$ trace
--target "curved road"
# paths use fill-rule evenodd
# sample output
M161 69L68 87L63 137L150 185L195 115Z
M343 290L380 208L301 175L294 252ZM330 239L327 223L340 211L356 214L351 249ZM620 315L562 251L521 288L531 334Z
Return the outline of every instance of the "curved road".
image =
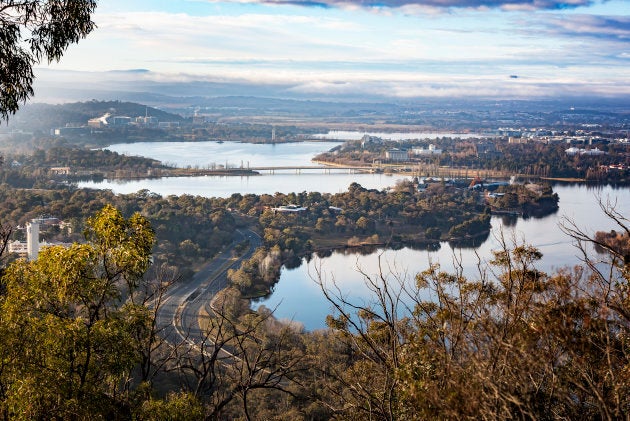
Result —
M161 336L174 346L185 341L191 345L199 344L205 338L199 325L198 318L200 311L212 298L216 293L228 285L227 274L228 269L238 269L242 261L251 257L254 251L262 244L262 240L258 234L251 230L236 230L232 244L198 271L190 281L176 284L167 289L156 315L156 326ZM249 248L238 258L233 258L233 251L237 245L249 239Z

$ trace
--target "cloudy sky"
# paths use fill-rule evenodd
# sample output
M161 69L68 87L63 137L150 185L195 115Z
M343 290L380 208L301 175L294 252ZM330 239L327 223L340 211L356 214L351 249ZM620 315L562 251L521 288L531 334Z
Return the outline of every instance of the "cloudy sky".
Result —
M139 83L189 84L195 82L257 86L276 87L280 95L341 98L359 93L395 98L472 96L492 98L554 97L560 95L630 96L630 0L240 0L230 2L199 0L101 0L94 18L99 28L68 51L61 62L39 70L41 80L53 80L60 70L82 72L104 79L137 79ZM99 73L143 68L149 72L124 72ZM213 92L198 92L212 97Z

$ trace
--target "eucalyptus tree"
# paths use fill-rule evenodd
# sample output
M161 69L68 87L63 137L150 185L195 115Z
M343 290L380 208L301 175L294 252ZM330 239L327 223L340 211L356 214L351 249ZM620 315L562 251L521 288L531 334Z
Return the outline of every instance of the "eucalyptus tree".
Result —
M0 299L0 333L3 339L0 348L2 365L0 371L0 417L14 417L22 419L51 419L118 418L130 413L129 393L131 389L132 370L142 362L141 344L151 333L151 314L138 293L144 274L150 265L154 234L147 220L137 213L126 220L114 207L107 206L94 217L89 219L85 233L87 242L68 247L54 246L43 249L38 258L32 261L19 260L8 266L3 280L7 291Z
M7 120L10 114L14 114L21 104L34 94L33 87L34 76L33 67L43 61L49 62L58 61L69 46L85 37L96 27L91 17L98 3L94 0L0 0L0 119Z

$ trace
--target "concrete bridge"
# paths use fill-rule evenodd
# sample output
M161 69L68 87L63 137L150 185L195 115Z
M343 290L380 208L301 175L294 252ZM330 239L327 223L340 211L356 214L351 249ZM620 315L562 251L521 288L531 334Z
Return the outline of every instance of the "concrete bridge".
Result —
M224 167L211 169L191 168L179 168L162 172L162 176L197 176L210 175L243 176L258 175L262 172L273 174L280 171L293 171L298 175L304 170L320 170L324 174L328 174L335 170L362 173L380 172L385 173L394 173L411 176L426 177L465 178L508 178L512 176L520 176L522 175L511 171L490 170L471 168L449 167L440 167L432 165L415 165L411 163L366 165L358 166L331 163L327 165L322 164L316 165L297 165L275 166Z
M298 166L271 166L249 167L245 169L259 172L257 171L268 171L275 174L275 171L290 171L292 170L298 173L304 170L322 170L326 173L329 173L333 170L342 170L362 172L371 172L375 171L375 168L371 166L333 166L311 165L302 165ZM240 168L242 170L246 168Z

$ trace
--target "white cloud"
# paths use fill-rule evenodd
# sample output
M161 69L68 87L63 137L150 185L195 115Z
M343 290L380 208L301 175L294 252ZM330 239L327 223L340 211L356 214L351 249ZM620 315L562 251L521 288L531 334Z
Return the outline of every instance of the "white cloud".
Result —
M99 28L85 40L70 49L61 62L50 68L101 71L116 69L145 68L153 72L133 75L137 80L159 83L188 83L195 81L235 84L286 85L291 87L289 92L314 94L319 92L340 95L344 93L363 92L399 96L468 94L479 95L546 95L550 86L605 93L625 90L628 85L627 66L628 19L623 17L590 16L586 14L502 12L495 9L485 12L462 9L439 14L407 16L401 11L415 9L445 10L440 0L427 2L400 2L401 8L380 10L378 14L365 12L357 3L349 2L357 11L298 8L287 6L245 6L218 4L205 14L118 11L100 12L95 16ZM528 75L516 81L505 80L509 74ZM114 82L128 75L103 74ZM478 11L482 2L456 0L474 5ZM546 8L538 1L536 8Z

